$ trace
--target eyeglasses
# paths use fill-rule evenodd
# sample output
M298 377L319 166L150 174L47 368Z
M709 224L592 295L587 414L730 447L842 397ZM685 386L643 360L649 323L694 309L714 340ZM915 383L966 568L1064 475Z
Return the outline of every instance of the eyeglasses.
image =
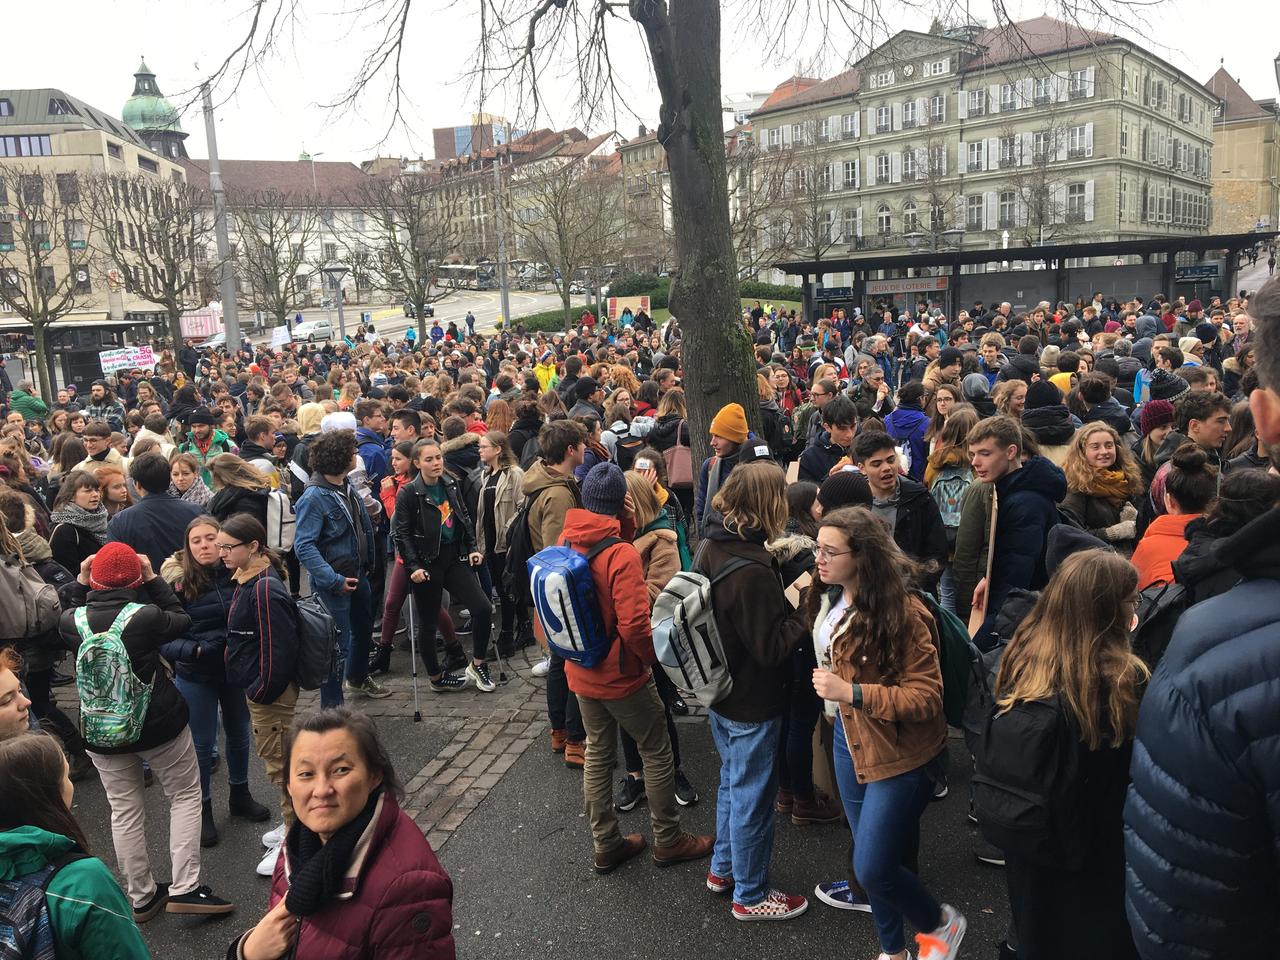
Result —
M830 559L850 554L854 551L851 550L839 551L832 550L820 544L813 549L814 556L820 560L825 558Z
M217 543L215 546L218 552L228 552L245 544L242 542L228 544L226 543Z

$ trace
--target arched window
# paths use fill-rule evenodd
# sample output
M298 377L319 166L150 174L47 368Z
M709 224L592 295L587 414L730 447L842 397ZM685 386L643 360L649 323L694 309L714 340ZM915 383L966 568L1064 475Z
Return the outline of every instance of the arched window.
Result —
M919 222L918 209L916 203L910 200L905 202L902 209L903 225L903 233L912 233L919 232Z
M891 233L891 214L890 209L887 204L882 204L878 207L877 214L877 229L879 234L883 235L887 235Z

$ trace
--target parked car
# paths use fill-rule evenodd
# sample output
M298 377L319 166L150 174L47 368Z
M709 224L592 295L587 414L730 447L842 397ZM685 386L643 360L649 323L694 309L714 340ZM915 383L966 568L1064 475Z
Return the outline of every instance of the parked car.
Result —
M405 318L416 319L416 307L412 300L405 300L403 308ZM424 317L429 318L434 318L434 306L428 303L424 305Z
M226 336L225 332L218 332L205 340L195 345L196 350L218 350L224 348L226 343Z
M333 332L328 319L309 320L294 324L292 335L294 341L314 342L318 340L329 340L333 338Z
M586 290L585 285L581 282L575 280L570 283L569 290L570 295L586 295Z

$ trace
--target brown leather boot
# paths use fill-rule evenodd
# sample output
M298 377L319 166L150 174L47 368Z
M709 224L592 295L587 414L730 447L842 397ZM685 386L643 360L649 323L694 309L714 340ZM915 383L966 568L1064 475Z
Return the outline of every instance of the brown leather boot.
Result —
M563 729L551 729L550 734L551 750L555 753L563 753L566 745L566 731Z
M775 804L775 812L779 814L791 814L794 802L794 795L791 790L779 787Z
M596 851L594 859L594 868L596 873L602 875L608 874L622 864L636 856L644 850L647 844L643 835L637 833L624 836L621 844L607 851Z
M567 766L576 769L583 769L585 762L585 743L578 743L566 742L564 746L564 761Z
M791 821L798 826L839 823L843 818L843 811L839 803L815 788L813 798L808 801L796 796L791 813Z
M659 867L667 867L678 863L700 859L710 856L716 839L712 836L697 836L685 833L673 844L662 846L655 846L653 856L655 865Z

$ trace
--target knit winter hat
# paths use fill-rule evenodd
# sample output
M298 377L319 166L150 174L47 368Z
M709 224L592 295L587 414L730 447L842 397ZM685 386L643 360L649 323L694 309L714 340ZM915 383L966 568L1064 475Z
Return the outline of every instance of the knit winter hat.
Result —
M588 473L582 485L581 495L584 508L594 513L614 517L621 513L627 490L624 474L617 465L607 462L603 462L594 466Z
M1151 400L1166 400L1175 403L1191 390L1188 382L1176 374L1158 367L1153 372L1149 393Z
M820 486L817 499L822 506L824 513L847 506L861 505L868 506L872 505L872 496L868 482L864 474L851 470L844 470L828 477Z
M965 400L971 400L985 398L990 390L990 385L986 375L979 373L973 373L964 377L962 381L962 393Z
M1196 312L1201 312L1203 308L1201 303L1198 299L1194 300L1187 304L1187 313Z
M1150 399L1143 405L1139 415L1139 424L1141 433L1145 437L1157 428L1173 422L1175 413L1174 406L1169 400L1161 399Z
M573 395L576 401L583 401L587 400L600 388L597 382L591 377L580 377L574 386L574 391Z
M1031 384L1028 388L1024 405L1024 409L1036 409L1062 403L1062 393L1055 384L1045 380L1041 380Z
M204 424L214 426L218 423L213 412L208 407L197 407L190 415L188 419L189 425Z
M743 407L737 403L730 403L721 408L712 421L709 431L710 435L722 437L736 443L742 443L746 441L749 431L746 417Z
M943 369L963 362L963 354L959 349L949 346L941 350L939 354L938 365L939 369Z
M138 554L124 543L118 542L108 542L93 557L90 570L90 587L96 590L119 589L134 589L141 583L142 573Z
M1203 321L1195 326L1195 335L1202 343L1207 345L1215 342L1218 338L1218 330L1211 321Z

